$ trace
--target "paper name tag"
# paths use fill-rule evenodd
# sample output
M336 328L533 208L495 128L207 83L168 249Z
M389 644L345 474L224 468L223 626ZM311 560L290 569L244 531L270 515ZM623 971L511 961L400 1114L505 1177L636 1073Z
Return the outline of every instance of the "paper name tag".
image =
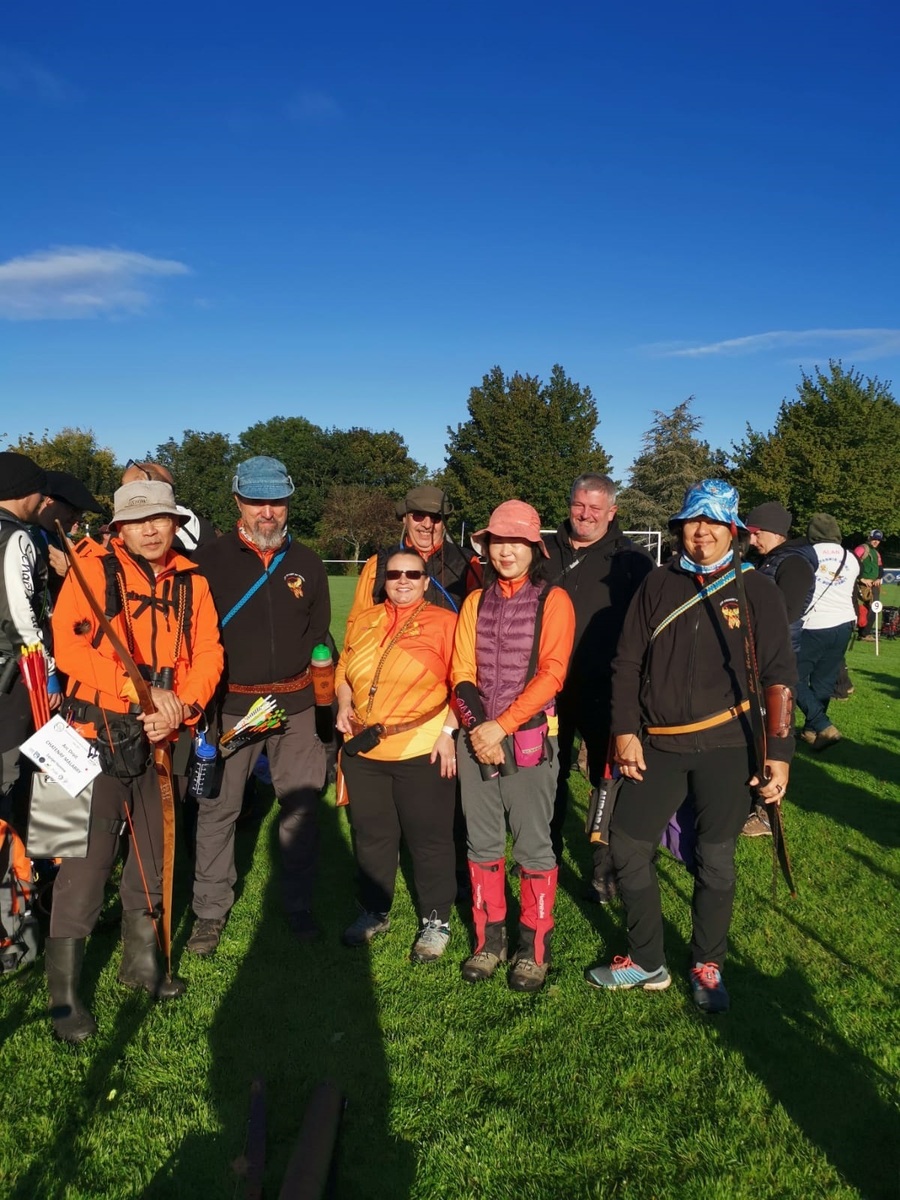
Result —
M95 745L80 735L58 714L22 744L20 749L36 766L74 798L102 771Z

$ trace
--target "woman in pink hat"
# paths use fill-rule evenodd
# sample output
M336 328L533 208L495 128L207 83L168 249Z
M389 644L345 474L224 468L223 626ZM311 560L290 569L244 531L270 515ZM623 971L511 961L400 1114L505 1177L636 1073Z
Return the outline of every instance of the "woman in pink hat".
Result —
M558 869L550 835L557 771L555 698L565 679L574 639L575 613L567 593L544 580L544 561L549 556L540 534L540 519L534 508L519 500L509 500L493 511L488 526L471 536L474 547L487 559L484 588L470 594L463 603L456 632L451 677L465 734L459 741L457 755L463 810L466 817L475 938L474 954L463 964L463 977L471 983L489 979L507 955L505 880L506 821L513 836L513 855L521 869L521 912L518 944L508 982L514 990L533 992L543 987L550 961L549 945Z

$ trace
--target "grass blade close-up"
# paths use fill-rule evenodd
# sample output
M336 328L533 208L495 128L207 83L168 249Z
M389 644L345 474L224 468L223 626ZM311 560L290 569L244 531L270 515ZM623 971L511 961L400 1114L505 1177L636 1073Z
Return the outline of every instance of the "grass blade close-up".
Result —
M83 996L98 1020L99 1034L79 1048L55 1042L48 1019L42 961L0 979L4 1112L0 1154L0 1196L30 1198L242 1197L251 1082L266 1081L265 1195L277 1197L311 1094L325 1078L335 1080L348 1101L338 1144L334 1196L364 1200L446 1197L452 1200L578 1200L582 1198L896 1197L898 1193L898 985L900 981L900 723L900 641L853 644L847 658L855 692L830 710L844 740L820 755L798 746L784 813L799 896L791 901L782 880L773 904L771 840L742 838L738 851L738 892L725 976L733 1002L729 1014L704 1018L692 1005L687 982L690 876L663 852L660 870L672 986L665 993L598 993L583 981L584 968L625 950L622 908L601 908L582 900L591 854L582 830L588 784L575 774L549 984L534 997L509 991L502 972L487 984L466 985L458 970L470 947L467 910L454 911L447 955L427 967L408 961L418 922L402 859L390 932L363 949L344 949L339 935L354 915L354 868L346 811L334 808L332 790L322 803L322 858L316 912L324 934L307 946L294 941L281 915L274 802L267 791L258 817L238 830L239 894L216 956L201 960L183 951L191 925L189 859L180 840L174 928L176 969L189 983L184 998L159 1006L115 983L120 954L117 902L112 899L86 951ZM355 580L332 579L336 631L341 629ZM511 919L517 915L517 881L510 877Z

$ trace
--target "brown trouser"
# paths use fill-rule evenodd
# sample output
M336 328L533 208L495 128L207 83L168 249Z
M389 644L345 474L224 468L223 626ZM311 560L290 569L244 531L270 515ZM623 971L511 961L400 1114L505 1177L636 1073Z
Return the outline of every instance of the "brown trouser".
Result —
M326 761L325 748L316 735L314 709L288 716L286 729L239 751L225 760L223 781L218 798L198 800L193 908L198 919L225 919L234 902L234 890L237 879L234 844L236 820L241 810L245 786L262 751L267 753L273 785L280 805L278 832L282 866L282 890L285 912L294 913L311 907L318 852L318 806L325 779ZM223 714L223 731L232 728L240 717Z

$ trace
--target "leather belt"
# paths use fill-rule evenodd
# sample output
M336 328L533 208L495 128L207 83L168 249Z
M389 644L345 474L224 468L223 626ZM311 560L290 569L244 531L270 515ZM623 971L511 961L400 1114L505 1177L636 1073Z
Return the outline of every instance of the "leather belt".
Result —
M416 719L404 723L393 725L380 725L382 732L381 736L386 737L410 731L427 723L443 711L447 706L448 701L446 699L438 705ZM350 720L354 737L368 727L351 714Z
M675 726L645 727L645 733L651 735L674 735L698 732L726 724L750 710L750 700L744 700L738 705L693 723Z
M232 693L260 695L294 693L302 690L309 686L312 680L310 669L308 666L305 670L294 676L280 681L248 685L229 683L228 691Z

